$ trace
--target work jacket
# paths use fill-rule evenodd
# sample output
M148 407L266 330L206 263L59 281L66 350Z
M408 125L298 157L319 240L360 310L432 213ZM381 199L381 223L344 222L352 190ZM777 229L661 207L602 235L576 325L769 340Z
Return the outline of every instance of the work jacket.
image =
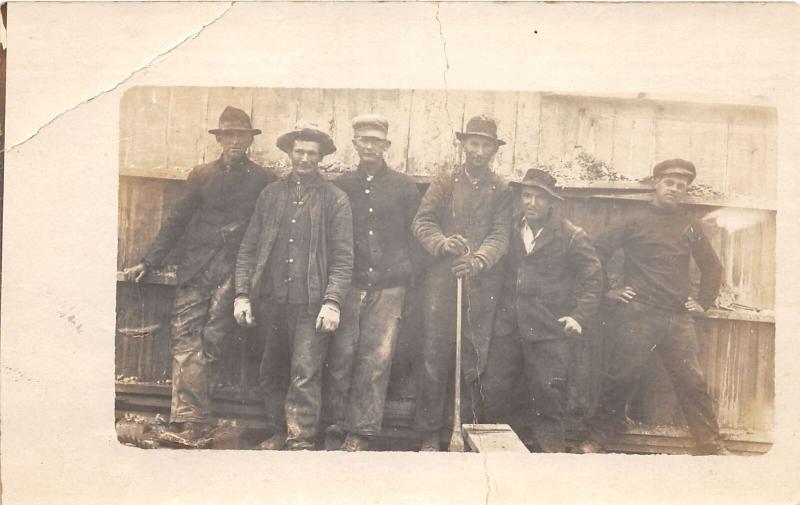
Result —
M224 246L225 250L224 260L231 262L229 268L233 268L239 245L259 194L264 187L278 178L271 171L245 158L240 164L227 168L221 159L195 167L188 176L186 193L173 207L142 261L152 268L159 268L167 254L181 241L184 247L178 267L177 281L180 286L193 278Z
M353 267L353 241L351 208L346 194L330 182L323 181L311 187L306 204L310 207L311 227L309 238L307 285L308 289L309 311L316 311L324 301L331 301L341 306L344 301L351 282ZM246 296L252 299L258 299L261 282L288 202L294 193L288 176L267 186L260 195L240 247L236 263L235 282L237 296Z
M473 379L484 370L491 336L498 295L503 283L503 271L497 264L507 251L512 207L511 193L506 183L496 174L488 172L479 180L470 179L460 166L453 173L441 175L434 179L424 195L412 226L414 235L430 256L428 269L423 281L432 304L456 304L456 279L451 270L454 257L443 253L442 247L447 237L459 233L467 239L471 252L485 263L485 268L477 275L467 278L465 284L465 297L468 307L465 334L474 347L476 356L465 354L464 374L467 379ZM429 338L448 338L455 333L455 314L451 320L436 320L426 315L425 326Z
M521 233L524 226L521 215L515 216L511 233L509 252L504 261L506 265L505 287L502 292L495 321L495 334L499 336L506 335L516 329L525 341L539 341L564 336L563 325L556 320L569 315L585 328L595 314L600 302L603 285L603 276L601 263L595 250L585 231L552 212L538 236L530 253L526 253Z

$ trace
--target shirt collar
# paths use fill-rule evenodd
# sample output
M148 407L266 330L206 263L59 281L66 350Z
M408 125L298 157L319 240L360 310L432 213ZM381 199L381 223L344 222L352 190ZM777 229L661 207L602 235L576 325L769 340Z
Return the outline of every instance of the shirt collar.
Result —
M221 172L235 171L246 170L249 159L245 156L237 163L235 163L229 166L225 164L222 155L217 161L217 166Z
M356 172L359 176L361 178L369 180L373 180L379 178L386 173L388 168L384 159L379 167L372 176L372 179L367 179L370 175L363 166L359 163Z
M321 185L324 181L322 175L318 172L309 178L305 181L301 181L293 171L289 173L288 180L290 186L315 187Z

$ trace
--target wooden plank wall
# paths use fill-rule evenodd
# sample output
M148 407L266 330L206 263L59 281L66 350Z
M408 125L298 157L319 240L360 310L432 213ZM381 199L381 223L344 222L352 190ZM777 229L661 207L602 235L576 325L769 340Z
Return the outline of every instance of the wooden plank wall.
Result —
M219 152L213 136L207 134L225 105L232 104L250 112L255 126L263 130L251 149L251 157L264 164L286 166L285 156L274 145L275 138L300 119L316 121L333 135L339 150L331 161L336 165L354 163L350 123L353 115L375 111L389 116L392 145L387 157L391 165L412 174L431 175L460 161L454 134L473 113L488 112L498 119L500 137L508 140L496 159L496 171L508 177L519 177L524 170L538 163L553 163L572 156L577 146L610 163L629 177L645 176L656 159L685 156L698 164L701 182L716 182L729 191L753 193L766 200L775 195L775 114L771 109L733 106L566 96L526 92L449 92L422 90L340 90L164 87L142 87L130 89L122 100L120 134L119 269L138 261L157 232L167 212L184 190L182 180L194 165L217 158ZM719 409L723 427L769 431L772 427L774 324L710 319L701 321L698 330L704 368ZM168 315L173 289L167 286L118 283L117 374L147 381L165 380L169 376ZM726 282L738 291L741 303L769 309L774 306L774 275L775 213L767 213L756 224L732 233L709 223L708 229L725 265ZM633 416L653 424L678 423L673 394L657 363L631 408ZM602 338L577 346L573 406L591 409L604 362ZM564 208L567 215L594 236L640 202L572 198ZM419 327L405 326L394 365L390 395L394 400L413 398L413 365L419 345ZM244 334L231 342L231 351L227 353L222 382L244 388L254 384L258 343ZM156 326L145 335L121 331ZM695 211L701 216L713 208L698 206Z

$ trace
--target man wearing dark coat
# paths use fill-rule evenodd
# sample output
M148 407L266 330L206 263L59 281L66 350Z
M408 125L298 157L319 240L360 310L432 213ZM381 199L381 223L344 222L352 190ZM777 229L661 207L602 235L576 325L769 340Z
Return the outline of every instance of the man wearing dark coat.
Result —
M344 303L350 286L353 267L353 242L351 209L347 195L323 177L318 170L320 160L337 149L328 135L312 125L299 123L294 130L279 137L276 145L290 156L293 169L288 176L266 187L260 195L240 248L236 264L234 316L241 326L257 325L264 347L260 369L261 380L266 392L265 402L268 428L273 432L258 448L272 450L286 448L292 450L313 449L317 435L321 405L321 379L330 333L338 328L341 308Z
M503 280L503 271L495 266L507 251L513 200L509 188L489 167L503 141L497 138L497 127L494 120L485 116L470 118L464 131L456 134L463 148L466 161L451 173L442 174L433 180L424 196L412 226L414 235L430 256L430 265L424 278L425 292L424 330L414 429L421 434L423 451L440 451L440 431L444 427L454 380L456 324L456 277L465 277L462 374L463 384L462 419L475 421L480 407L479 377L485 369L497 301Z
M696 175L695 165L681 158L659 162L653 169L654 194L651 202L621 223L606 230L595 243L601 261L605 264L617 248L624 251L623 286L606 291L606 298L619 305L622 310L621 323L611 342L613 351L596 412L589 423L590 438L579 447L581 452L600 452L625 423L626 406L652 354L657 354L672 380L677 399L695 441L697 454L728 454L720 435L712 400L698 360L698 349L693 314L701 314L715 303L722 279L722 265L699 221L686 213L680 205ZM691 297L690 259L694 260L702 274L697 299Z
M221 114L218 128L210 130L222 147L222 156L215 161L195 167L188 176L186 193L171 211L142 261L124 271L127 278L138 282L149 272L160 267L167 254L180 242L186 247L177 270L177 285L171 322L172 392L170 419L170 431L182 440L197 441L208 430L211 419L211 393L215 379L215 369L220 361L224 341L236 328L232 315L234 292L233 271L239 245L258 196L262 189L276 178L273 173L248 159L247 150L260 130L252 128L249 116L242 110L228 106Z
M367 450L373 437L380 433L383 417L385 400L407 287L422 264L422 251L411 233L411 224L420 203L420 194L412 178L388 167L383 156L391 144L387 137L389 124L386 118L377 114L365 114L353 118L353 145L360 159L357 168L340 176L334 183L349 196L353 212L354 254L353 282L342 309L342 321L331 341L326 369L324 398L334 423L327 431L325 449L341 448L347 451Z
M538 449L544 452L561 452L565 451L564 412L566 407L569 360L569 348L567 337L580 335L598 309L603 283L602 267L596 252L585 231L558 214L557 202L563 199L555 190L555 178L542 170L530 169L521 182L511 182L516 203L506 264L506 276L496 316L483 391L486 397L486 417L491 422L508 422L515 381L524 376L530 408L520 429L528 429Z

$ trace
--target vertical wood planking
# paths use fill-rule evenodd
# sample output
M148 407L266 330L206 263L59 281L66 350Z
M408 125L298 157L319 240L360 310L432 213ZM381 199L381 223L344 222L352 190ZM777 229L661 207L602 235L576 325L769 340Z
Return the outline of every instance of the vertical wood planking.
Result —
M538 164L541 129L541 93L525 92L519 92L517 101L515 142L513 146L514 152L513 156L514 162L511 176L516 179L521 178L528 168L535 168Z
M167 134L167 168L176 173L178 178L186 178L193 167L203 162L206 155L205 151L208 137L212 137L207 130L216 126L207 126L207 116L206 105L209 93L208 88L196 87L180 87L171 89L169 111L169 118Z
M616 109L611 103L599 101L595 103L580 102L578 113L578 125L577 144L584 150L599 159L609 164L613 162L615 146L615 125Z
M643 103L633 103L627 106L618 106L615 111L612 165L617 172L631 179L640 179L649 174L654 162L655 153L654 108L651 104Z
M561 97L548 95L542 95L541 130L539 149L539 163L557 166L564 160L572 157L578 144L578 107Z
M123 106L123 111L130 116L121 116L121 122L126 123L121 129L125 134L121 136L127 139L124 146L125 158L123 168L131 171L164 170L167 166L167 132L169 116L170 88L164 87L135 87L127 91L123 98L123 102L130 101L131 106Z
M204 130L207 132L210 129L217 128L219 123L219 117L227 106L235 107L243 110L251 116L251 122L253 122L252 113L252 108L253 88L216 87L208 88L208 99L206 107L205 124ZM221 154L221 149L214 135L206 133L202 138L203 144L203 161L208 162L216 160ZM254 125L255 129L259 127Z
M268 165L281 161L286 161L286 156L276 145L277 138L292 129L296 121L297 110L293 90L281 88L259 88L254 91L252 107L253 112L252 119L254 126L262 130L262 134L256 136L251 152L253 159L263 164Z
M387 117L389 124L388 137L392 144L386 154L387 164L394 169L403 172L407 172L407 161L406 157L409 141L409 125L411 101L411 93L407 90L375 90L373 100L371 104L371 112L381 114Z
M451 91L446 93L428 90L413 90L411 99L409 131L412 133L409 140L408 159L408 173L414 175L423 175L436 176L443 170L451 170L458 160L458 143L455 137L455 132L460 130L463 124L464 98L463 93Z

